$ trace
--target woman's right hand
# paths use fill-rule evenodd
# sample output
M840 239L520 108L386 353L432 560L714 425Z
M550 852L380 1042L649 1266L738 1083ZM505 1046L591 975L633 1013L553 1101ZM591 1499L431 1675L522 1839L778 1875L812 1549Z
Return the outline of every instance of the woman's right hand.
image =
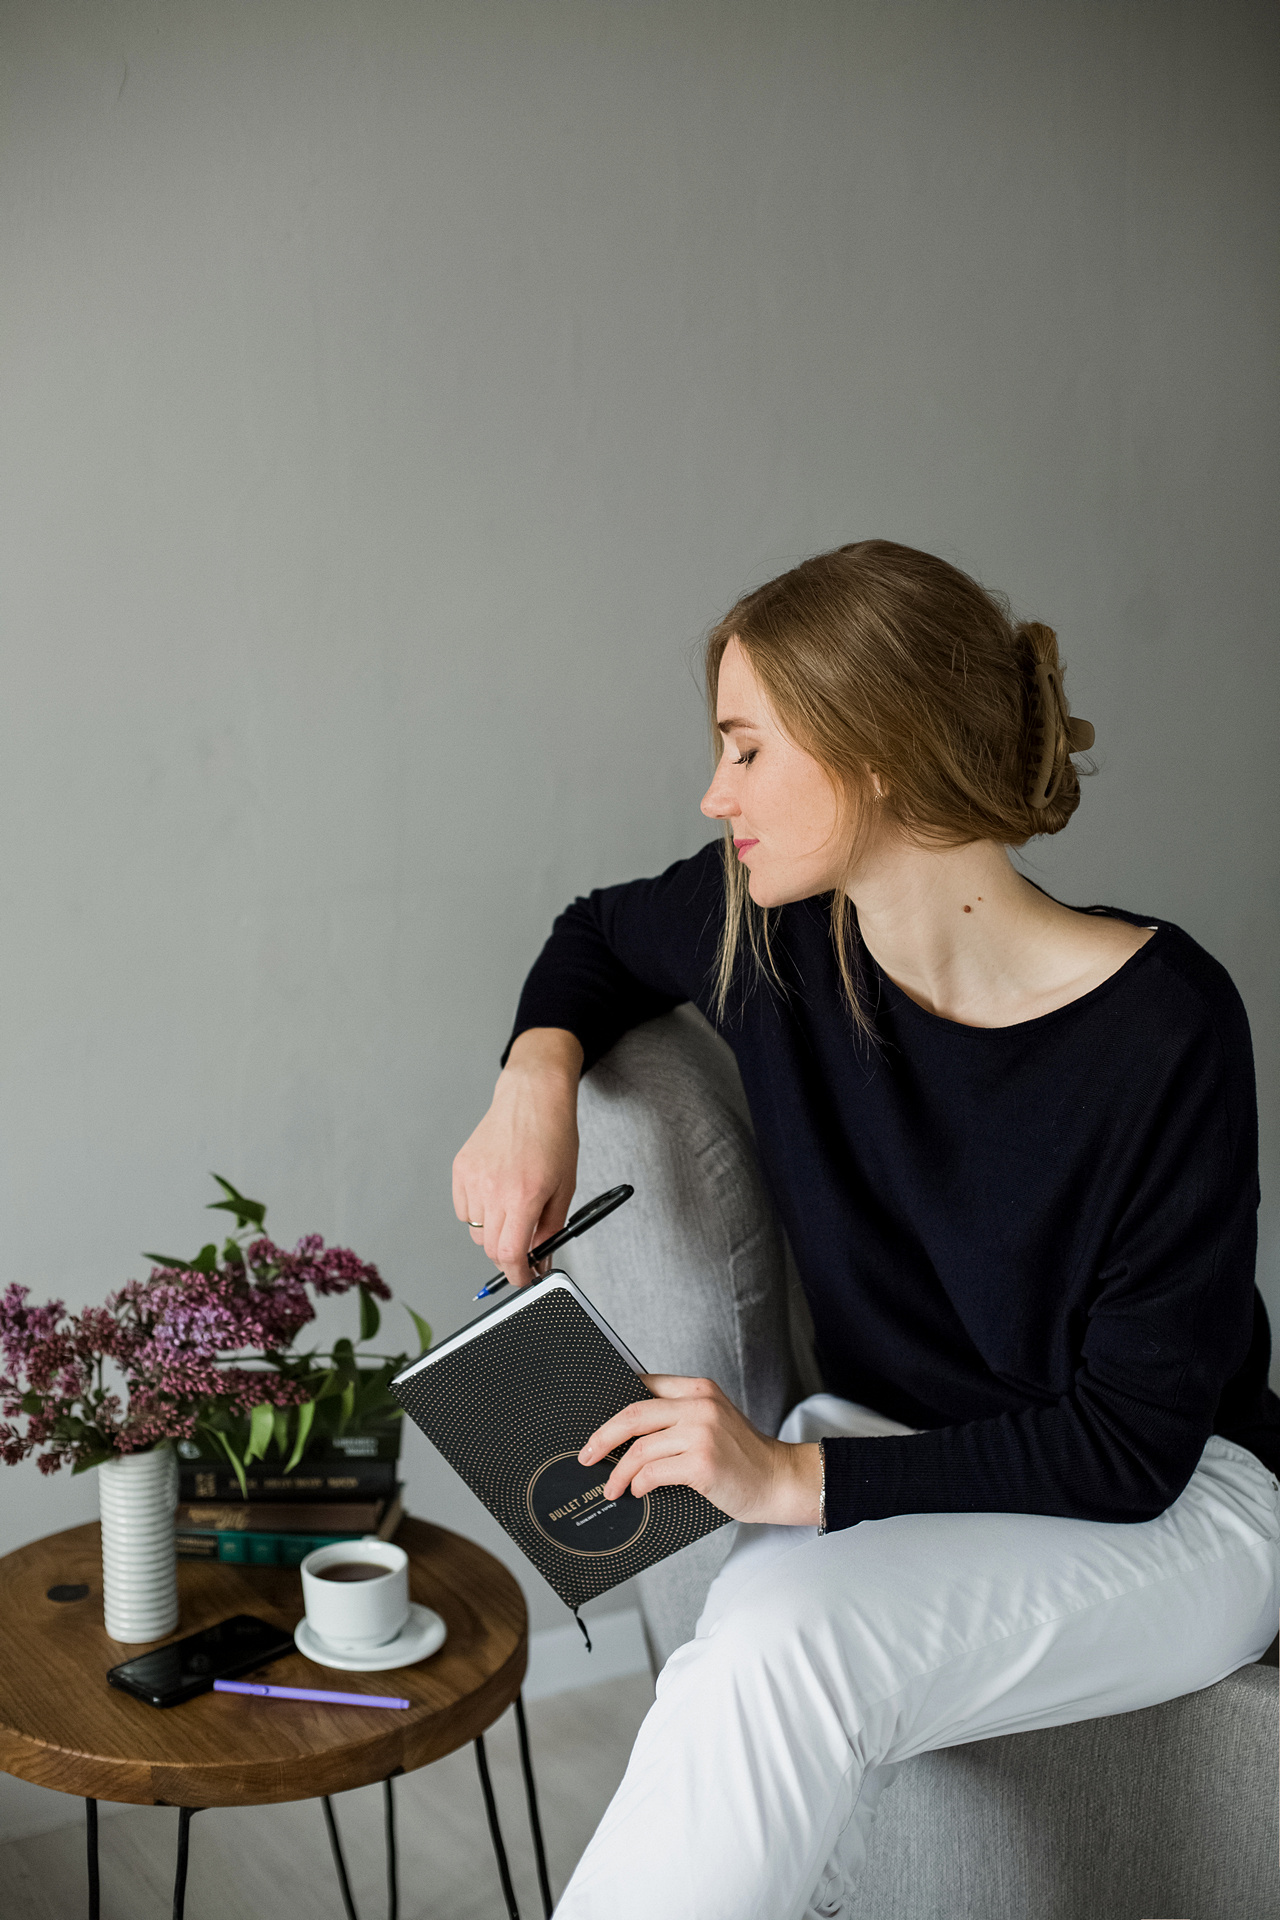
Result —
M516 1288L526 1286L535 1278L526 1258L530 1248L556 1233L566 1220L576 1181L578 1152L577 1090L583 1059L581 1043L565 1029L530 1028L516 1039L496 1084L491 1107L454 1159L452 1187L456 1216L471 1225L471 1237Z

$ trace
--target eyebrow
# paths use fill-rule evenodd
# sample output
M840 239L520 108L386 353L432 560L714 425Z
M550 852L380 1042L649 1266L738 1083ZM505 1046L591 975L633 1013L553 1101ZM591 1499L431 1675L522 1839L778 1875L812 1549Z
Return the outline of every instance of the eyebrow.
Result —
M743 728L753 730L759 730L759 724L748 719L736 718L727 718L717 722L717 730L723 734L737 728Z

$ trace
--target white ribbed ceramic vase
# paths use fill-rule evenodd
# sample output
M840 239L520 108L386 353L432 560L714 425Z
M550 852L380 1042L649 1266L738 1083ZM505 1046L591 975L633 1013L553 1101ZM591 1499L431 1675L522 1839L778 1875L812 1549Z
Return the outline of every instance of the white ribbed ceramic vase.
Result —
M110 1638L127 1644L151 1641L171 1633L179 1622L173 1517L177 1490L177 1458L171 1444L164 1443L148 1451L117 1457L98 1466L105 1627Z

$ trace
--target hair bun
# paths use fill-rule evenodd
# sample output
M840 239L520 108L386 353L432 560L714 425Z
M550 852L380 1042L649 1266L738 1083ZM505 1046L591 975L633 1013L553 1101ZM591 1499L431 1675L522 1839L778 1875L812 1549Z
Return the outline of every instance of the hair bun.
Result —
M1026 622L1017 629L1031 656L1033 691L1028 748L1029 782L1026 797L1028 807L1039 814L1053 806L1065 777L1070 773L1070 754L1085 751L1094 744L1095 730L1089 721L1071 718L1064 687L1055 631L1039 622Z

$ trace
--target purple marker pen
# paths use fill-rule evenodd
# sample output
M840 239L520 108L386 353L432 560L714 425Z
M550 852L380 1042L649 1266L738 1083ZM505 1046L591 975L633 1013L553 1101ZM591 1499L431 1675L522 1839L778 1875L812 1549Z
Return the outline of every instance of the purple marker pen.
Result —
M217 1679L212 1683L214 1691L277 1699L284 1699L391 1709L408 1709L412 1704L410 1699L361 1693L351 1693Z

